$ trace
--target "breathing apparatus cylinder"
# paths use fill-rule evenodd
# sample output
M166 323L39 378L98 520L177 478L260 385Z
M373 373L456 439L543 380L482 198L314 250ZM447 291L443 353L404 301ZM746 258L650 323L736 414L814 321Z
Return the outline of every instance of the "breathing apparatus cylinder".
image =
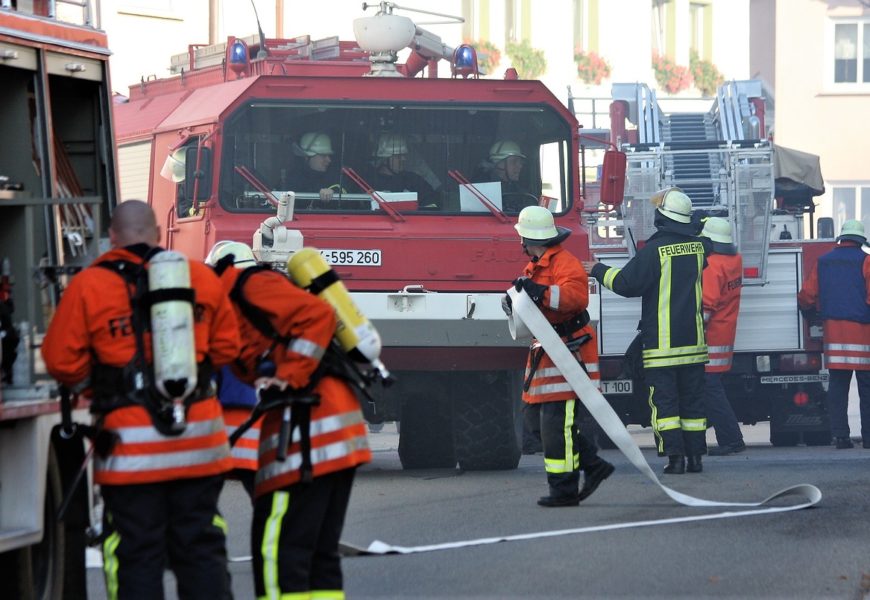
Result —
M186 425L184 399L193 392L197 384L197 370L195 346L193 304L189 300L179 297L191 288L188 259L177 251L164 251L155 255L150 261L148 272L148 289L153 299L150 309L154 377L154 385L158 392L172 403L172 431L182 431Z
M316 248L307 247L293 253L287 263L287 271L294 283L323 299L335 309L338 322L335 336L343 350L355 361L369 364L376 369L381 377L386 380L390 377L389 372L379 358L381 350L381 340L380 335L368 319L359 309L335 271L328 265Z

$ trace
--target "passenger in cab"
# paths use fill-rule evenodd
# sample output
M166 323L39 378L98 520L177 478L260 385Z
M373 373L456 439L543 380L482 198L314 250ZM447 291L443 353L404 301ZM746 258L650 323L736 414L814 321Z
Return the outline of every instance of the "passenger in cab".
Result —
M526 164L526 155L522 153L520 146L516 142L509 140L501 140L495 142L490 148L487 162L483 162L474 176L474 182L501 182L502 208L503 212L517 212L528 206L538 205L538 197L521 183L521 177Z
M302 153L303 164L294 174L290 187L298 193L315 193L319 194L319 199L301 203L301 207L320 209L337 208L336 195L343 193L340 183L340 174L337 169L330 168L332 164L333 149L330 137L326 133L320 132L308 132L301 136L298 146L298 151Z
M365 176L366 181L377 191L390 192L416 192L418 196L418 203L420 208L438 208L435 190L422 176L413 171L407 170L408 154L408 147L405 137L400 134L392 133L383 133L379 138L375 154L374 170Z

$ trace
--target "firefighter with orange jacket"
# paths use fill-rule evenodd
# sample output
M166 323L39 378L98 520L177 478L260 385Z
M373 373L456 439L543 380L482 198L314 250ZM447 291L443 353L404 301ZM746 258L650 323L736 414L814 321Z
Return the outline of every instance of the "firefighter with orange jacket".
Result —
M742 452L746 448L736 416L727 397L720 375L731 370L742 284L742 258L734 246L730 223L725 219L718 217L710 217L705 220L701 236L710 239L713 251L707 256L707 266L703 272L703 309L706 341L708 346L709 361L705 367L705 407L708 425L713 426L718 446L707 451L711 456L719 456Z
M571 233L570 229L556 227L551 212L543 207L534 206L521 209L515 228L521 238L523 250L530 258L523 275L512 282L517 290L524 290L574 354L592 381L596 383L600 380L597 347L594 330L589 322L587 274L579 260L560 245ZM538 499L538 504L545 507L575 506L592 494L603 481L612 474L614 466L599 457L594 443L583 436L579 431L580 404L572 388L536 339L530 349L523 390L523 402L540 405L541 433L549 494ZM509 317L513 308L507 295L502 305ZM579 483L580 470L584 470L584 483L581 490Z
M261 403L278 407L265 413L260 438L252 528L252 545L256 597L343 598L343 583L338 546L357 466L371 461L364 420L354 390L331 368L330 345L337 326L335 311L328 303L296 286L283 274L255 265L251 248L238 242L219 242L209 255L237 310L243 347L237 364L240 377L257 388Z
M49 373L77 393L90 390L97 429L94 475L105 503L103 555L106 586L110 598L163 598L163 572L167 565L175 572L179 597L215 600L232 597L225 545L225 525L217 506L224 475L230 468L230 455L220 407L213 390L211 368L229 363L239 352L239 332L233 309L216 275L205 265L188 261L190 289L161 290L163 294L148 297L151 303L188 298L188 348L194 373L189 385L195 386L182 405L173 405L168 414L154 389L158 345L152 346L156 322L146 303L148 274L160 254L158 226L152 209L142 201L130 200L116 206L109 231L112 249L100 256L95 263L73 278L64 293L43 341L42 354Z
M853 370L857 379L860 407L862 446L870 449L870 255L861 248L868 243L864 228L860 221L852 219L845 222L837 239L838 244L832 251L820 257L816 268L811 270L798 295L798 303L802 311L818 311L824 323L823 339L825 362L829 372L829 384L826 401L832 436L837 449L852 449L848 419L848 395Z

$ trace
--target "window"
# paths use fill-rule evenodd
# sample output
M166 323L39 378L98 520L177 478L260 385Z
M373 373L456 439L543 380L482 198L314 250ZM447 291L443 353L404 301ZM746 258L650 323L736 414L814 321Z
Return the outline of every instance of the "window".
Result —
M833 187L832 214L834 225L835 235L837 235L845 221L851 219L857 219L862 221L866 231L870 231L870 183L853 185L837 185Z
M837 21L833 27L833 82L838 85L859 84L870 83L870 20L859 20L855 21Z
M224 130L219 190L221 205L232 212L273 212L262 188L277 194L292 190L296 195L295 212L368 213L384 209L365 190L372 189L399 211L422 214L479 214L488 212L473 189L458 183L465 178L506 213L515 215L525 206L538 203L542 195L558 213L570 208L570 127L551 109L536 105L503 106L448 104L313 104L261 101L241 108L230 118ZM517 159L523 163L513 172Z
M690 45L691 49L695 50L701 59L710 60L712 49L711 37L712 27L712 16L711 7L708 3L702 2L693 2L689 4L690 38Z

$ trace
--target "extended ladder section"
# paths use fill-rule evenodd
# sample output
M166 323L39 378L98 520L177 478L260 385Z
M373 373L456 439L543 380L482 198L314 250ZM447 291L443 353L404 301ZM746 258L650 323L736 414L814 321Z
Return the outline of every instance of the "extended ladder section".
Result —
M765 280L769 230L774 188L772 148L768 141L760 139L760 122L750 98L761 98L761 84L757 81L732 81L720 87L711 107L705 112L664 112L658 104L655 93L643 84L614 84L613 99L628 104L627 119L636 126L637 144L623 144L628 157L623 215L630 252L637 241L646 239L654 233L654 208L648 200L658 189L678 186L692 198L694 210L730 219L736 245L744 258L744 279L746 284L763 284Z

